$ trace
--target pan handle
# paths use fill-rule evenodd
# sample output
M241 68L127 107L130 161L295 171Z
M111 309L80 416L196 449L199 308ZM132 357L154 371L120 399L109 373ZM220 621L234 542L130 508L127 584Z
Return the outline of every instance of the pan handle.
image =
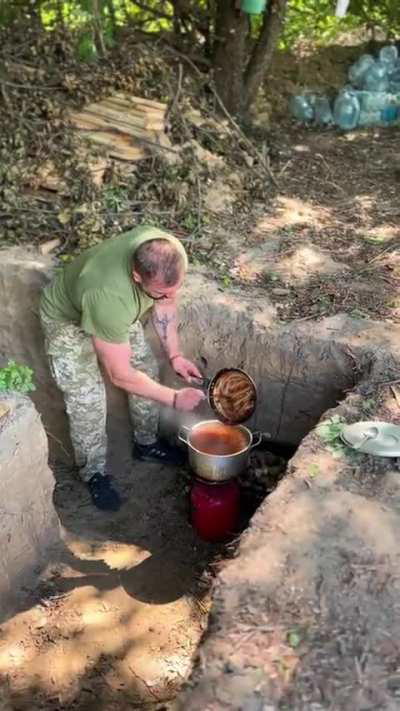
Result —
M194 385L197 385L207 391L209 387L211 382L211 379L202 377L203 378L196 377L192 377L190 383ZM184 381L184 379L181 375L177 374L180 379Z
M193 384L197 384L202 386L203 388L207 390L210 386L211 380L210 378L202 377L201 378L197 377L193 377L192 380Z
M182 425L179 430L178 435L178 439L182 442L187 445L188 443L187 435L190 433L190 428L183 425ZM185 436L184 436L186 433L186 439Z
M263 437L263 434L260 432L255 432L253 433L252 434L252 442L250 448L251 449L252 449L260 445L262 441Z

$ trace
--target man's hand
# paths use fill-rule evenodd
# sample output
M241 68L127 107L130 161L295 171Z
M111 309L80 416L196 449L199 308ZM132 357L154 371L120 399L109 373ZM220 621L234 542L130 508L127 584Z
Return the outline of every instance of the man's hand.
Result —
M205 399L204 393L198 389L192 388L184 388L178 391L175 398L175 409L183 411L191 411L197 407L201 401Z
M177 356L171 360L171 365L174 371L185 380L190 383L192 382L192 378L202 379L202 376L196 365L184 357L182 356Z

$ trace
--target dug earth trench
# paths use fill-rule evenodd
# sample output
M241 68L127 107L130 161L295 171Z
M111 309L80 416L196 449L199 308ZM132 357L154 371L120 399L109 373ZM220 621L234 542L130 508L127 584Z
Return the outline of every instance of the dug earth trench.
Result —
M1 253L0 276L2 298L0 354L33 366L39 381L36 403L49 434L56 482L54 503L63 528L64 548L58 561L51 560L40 583L28 592L22 609L1 624L0 671L5 682L4 703L15 709L124 709L152 707L199 710L240 709L244 711L398 709L400 704L400 661L398 600L400 568L396 544L400 521L400 480L396 460L376 459L342 449L331 453L312 429L319 420L339 413L348 422L375 417L400 423L400 410L396 383L400 358L400 328L338 315L316 323L302 320L286 324L278 322L276 310L261 291L221 290L199 270L190 274L181 305L181 338L188 356L198 360L207 376L226 365L241 366L255 378L259 394L258 411L248 427L264 432L265 441L299 447L283 480L259 508L235 550L235 558L221 562L227 551L198 541L187 520L188 475L184 471L132 464L126 406L121 394L110 391L110 466L126 501L119 514L107 517L92 509L83 486L72 477L63 404L47 371L37 319L38 292L52 265L35 254L14 250ZM191 424L193 417L178 421L165 411L161 420L165 434L172 434L180 424ZM210 569L216 573L210 610ZM205 406L198 418L211 415ZM172 383L172 373L164 372L164 378Z

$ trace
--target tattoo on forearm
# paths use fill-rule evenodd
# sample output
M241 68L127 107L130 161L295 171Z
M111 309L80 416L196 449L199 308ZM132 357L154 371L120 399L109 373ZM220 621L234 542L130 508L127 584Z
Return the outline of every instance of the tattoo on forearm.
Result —
M175 315L169 315L165 313L159 316L155 313L153 318L153 322L159 334L163 341L167 341L167 333L169 325L175 320Z

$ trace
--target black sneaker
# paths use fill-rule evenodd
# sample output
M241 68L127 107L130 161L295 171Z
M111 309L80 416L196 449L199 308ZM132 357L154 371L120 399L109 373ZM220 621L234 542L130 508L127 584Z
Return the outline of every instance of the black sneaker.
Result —
M148 445L141 444L135 441L133 445L133 456L138 459L144 461L157 461L168 465L181 466L185 463L186 459L184 452L180 448L171 446L168 444L157 440L156 442Z
M120 508L122 503L118 492L112 486L110 477L99 474L101 473L97 473L86 483L90 492L93 504L99 509L105 511L118 511Z

